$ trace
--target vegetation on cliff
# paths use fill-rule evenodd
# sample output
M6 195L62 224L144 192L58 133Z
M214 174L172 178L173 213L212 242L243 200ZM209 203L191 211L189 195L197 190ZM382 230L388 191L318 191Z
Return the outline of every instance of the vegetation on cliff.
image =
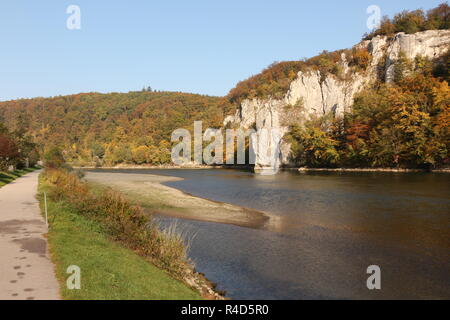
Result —
M323 81L328 74L332 74L342 79L344 78L341 55L345 55L349 67L354 71L365 71L370 62L371 57L366 48L355 48L352 49L340 50L332 52L324 51L320 54L312 58L296 61L276 62L271 65L260 73L238 83L229 93L227 97L231 104L237 105L244 100L256 98L263 99L271 98L282 99L289 89L292 81L297 78L298 72L316 71L320 72Z
M237 105L245 99L259 98L262 99L272 98L279 99L283 97L289 89L291 83L297 76L298 72L313 71L319 71L323 80L329 74L333 74L339 78L343 78L341 57L343 53L347 62L352 71L365 71L370 62L371 57L367 49L355 47L349 50L339 50L332 52L324 51L320 54L312 58L297 61L275 62L260 73L238 83L229 93L227 97L232 104ZM376 36L381 35L391 36L399 32L413 33L427 30L450 29L450 7L447 3L443 3L436 8L429 10L426 15L423 10L405 11L395 16L392 20L385 16L381 22L380 27L369 34L364 35L364 40L369 40Z
M426 12L420 9L412 11L408 11L406 10L396 15L391 19L385 16L382 20L379 27L371 33L364 35L364 40L369 40L379 35L386 36L392 36L397 33L402 32L409 34L427 30L431 30L450 29L450 7L447 2L446 2Z
M395 167L418 168L433 168L450 165L450 89L448 83L448 53L442 63L436 66L426 59L418 58L415 63L405 60L403 64L399 64L395 83L389 84L378 82L357 95L351 112L340 118L325 117L308 121L304 127L294 126L286 139L292 143L293 161L300 165L315 167Z

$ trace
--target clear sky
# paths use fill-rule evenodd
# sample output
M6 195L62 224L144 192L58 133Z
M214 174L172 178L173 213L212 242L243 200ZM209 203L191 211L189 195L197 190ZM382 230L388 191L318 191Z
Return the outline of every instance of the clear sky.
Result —
M146 85L158 90L180 91L214 95L224 95L239 81L259 72L274 61L293 60L313 56L324 50L333 50L350 47L360 41L362 34L366 33L367 7L372 4L380 6L383 15L391 15L405 9L430 8L440 4L443 0L346 0L342 1L264 0L179 0L154 1L150 0L69 0L23 0L5 1L0 2L0 101L25 97L50 96L83 92L125 92L139 90ZM67 15L66 10L69 5L78 5L81 10L81 30L69 30L66 26Z

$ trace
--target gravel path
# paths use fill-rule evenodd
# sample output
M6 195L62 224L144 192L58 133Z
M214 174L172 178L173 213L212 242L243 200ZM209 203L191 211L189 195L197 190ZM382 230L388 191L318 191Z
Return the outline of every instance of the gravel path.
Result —
M38 202L35 197L36 196L39 171L34 171L0 188L0 300L10 299L25 300L48 300L59 299L59 286L54 273L54 267L49 258L47 246L47 239L43 236L48 230L41 215Z

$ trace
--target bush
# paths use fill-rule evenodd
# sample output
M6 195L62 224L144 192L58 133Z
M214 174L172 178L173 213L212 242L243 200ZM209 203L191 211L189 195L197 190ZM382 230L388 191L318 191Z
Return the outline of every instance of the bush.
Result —
M59 148L55 147L51 147L44 155L44 163L45 167L50 168L60 168L65 162L63 155Z
M372 58L367 48L353 48L352 53L352 60L351 58L350 64L356 67L357 69L362 70L366 70L369 65Z

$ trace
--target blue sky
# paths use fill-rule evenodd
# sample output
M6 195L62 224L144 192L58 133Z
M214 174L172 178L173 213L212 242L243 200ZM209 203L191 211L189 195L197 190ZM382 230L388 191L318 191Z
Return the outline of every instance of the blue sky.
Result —
M211 0L173 1L130 0L126 1L80 0L63 1L59 0L16 0L0 2L0 100L41 96L51 96L84 92L125 92L139 90L144 86L150 86L158 90L180 91L223 96L239 81L259 72L274 61L293 60L313 56L324 50L334 50L349 47L360 41L362 34L368 31L366 25L368 6L374 4L380 7L383 15L391 15L404 9L429 8L439 5L443 0L374 0L320 1L282 0L272 1L236 0L218 1ZM72 4L81 7L81 30L66 29L67 7Z

